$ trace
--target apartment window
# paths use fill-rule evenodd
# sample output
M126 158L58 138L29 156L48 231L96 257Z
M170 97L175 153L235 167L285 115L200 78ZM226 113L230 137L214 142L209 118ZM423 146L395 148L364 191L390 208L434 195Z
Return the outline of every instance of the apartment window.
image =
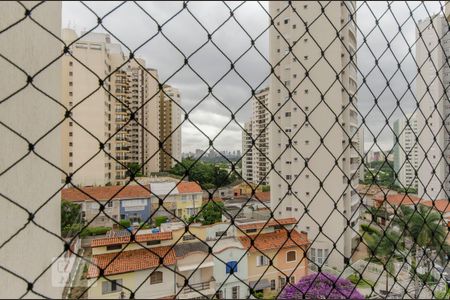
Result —
M307 89L305 89L304 92L306 94L308 94L309 90Z
M73 143L71 142L69 142L69 146L72 147L73 145Z
M69 76L73 76L73 72L69 72Z
M297 76L297 74L293 74L293 78L296 78Z
M304 40L304 43L306 43L308 42L308 38L304 38L303 42Z
M260 255L262 256L257 256L256 259L256 266L265 266L269 265L269 260L266 256Z
M304 5L304 9L307 9L308 5Z
M305 177L307 179L309 179L309 174L306 174Z
M252 233L257 232L257 229L248 229L247 228L246 233Z
M118 250L122 249L122 245L120 244L116 244L114 245L108 245L106 248L107 251L114 250Z
M304 56L304 60L308 60L308 56Z
M113 280L102 282L102 294L105 294L117 292L122 290L122 279L116 279L118 280Z
M307 192L305 193L307 197L308 196L310 195L310 192Z
M295 283L295 276L291 276L290 279L290 283L293 284Z
M280 53L280 49L277 49L277 53Z
M237 261L230 261L226 263L226 273L228 274L232 272L235 273L238 271L238 265Z
M306 140L305 143L305 145L309 145L309 140Z
M285 117L291 117L291 112L285 112Z
M73 163L71 162L69 162L69 167L73 167Z
M69 63L69 66L73 66L73 62L71 60Z
M69 157L72 157L73 155L73 153L71 152L69 152Z
M288 19L284 19L284 24L288 24L289 23L289 19L287 18Z
M148 241L146 244L150 246L151 245L156 245L161 244L161 240L151 240L153 241Z
M233 287L232 288L232 299L239 299L239 286L235 286Z
M69 96L73 96L73 92L69 92ZM72 104L72 102L69 102L70 107Z
M292 178L292 176L290 175L286 175L286 180L291 180Z
M70 81L69 84L69 86L73 86L73 82Z
M275 290L276 288L276 282L273 278L270 282L270 288L271 290Z
M292 262L296 260L296 251L288 251L286 255L286 258L287 262Z
M296 24L293 24L292 28L295 29L296 29Z
M71 132L69 132L69 136L73 136L73 133Z
M158 284L163 282L163 273L160 271L156 271L150 275L150 284Z
M292 207L286 207L286 211L292 211Z

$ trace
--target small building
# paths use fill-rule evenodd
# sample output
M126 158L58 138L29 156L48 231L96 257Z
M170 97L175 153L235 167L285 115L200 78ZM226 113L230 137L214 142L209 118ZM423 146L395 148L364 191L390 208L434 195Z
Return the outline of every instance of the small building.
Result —
M168 297L172 297L176 294L175 275L175 266L176 260L175 251L169 246L164 246L147 249L141 249L125 251L119 253L110 253L93 255L92 262L89 267L87 276L89 289L88 294L88 299L124 299L130 297L130 290L135 292L134 298L146 298L154 299ZM100 268L103 269L103 276L100 276ZM159 264L162 259L163 265Z
M133 186L113 186L91 187L84 187L80 188L76 187L66 188L62 190L61 199L79 204L82 209L82 216L85 221L88 222L90 227L104 226L111 227L115 224L112 220L119 221L132 216L134 221L139 222L147 220L150 214L150 209L149 202L151 193L149 189L138 185ZM100 210L100 205L104 205L104 210Z
M150 183L150 189L152 193L151 202L152 211L154 211L156 215L165 215L172 219L181 219L186 220L193 216L197 215L202 205L202 196L203 192L199 184L195 182L182 181L177 183L173 182L160 182Z

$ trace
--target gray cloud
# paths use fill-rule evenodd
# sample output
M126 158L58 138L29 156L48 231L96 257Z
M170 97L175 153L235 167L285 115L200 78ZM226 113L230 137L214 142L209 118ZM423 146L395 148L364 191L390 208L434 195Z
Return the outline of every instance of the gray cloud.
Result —
M241 126L251 115L251 103L243 104L250 98L251 90L267 86L265 80L270 67L256 50L252 48L250 41L260 35L255 45L264 57L268 58L268 31L261 35L270 22L263 8L268 9L268 2L226 3L233 9L239 6L231 19L229 8L221 2L189 2L187 6L190 11L184 10L182 2L138 2L155 20L146 15L135 3L127 2L103 20L103 25L131 50L138 48L137 56L145 58L148 65L158 69L161 81L166 81L181 90L183 109L190 112L190 120L212 139L230 119L231 113L208 93L208 85L213 87L213 94L233 112L239 109L236 117ZM387 7L387 2L369 2L369 6L359 1L357 18L359 51L357 51L360 89L358 95L360 112L365 118L367 127L376 135L380 134L377 142L381 148L389 148L392 144L392 134L389 128L383 128L386 115L391 123L402 115L400 109L407 113L415 109L413 93L407 91L407 84L416 74L414 59L415 21L427 17L427 9L430 14L440 11L440 2L428 2L424 4L417 2L391 2L392 10L381 17ZM65 27L70 23L77 31L88 30L96 25L97 18L80 3L63 2L63 23ZM241 128L233 121L213 144L219 149L235 150L241 148ZM187 121L183 127L183 152L208 147L208 140ZM101 17L118 6L118 2L86 2L88 6ZM372 144L372 134L366 130L365 141L366 149ZM384 90L387 82L383 75L389 77L394 75L390 82L391 89ZM387 46L385 38L391 41L391 49L379 58ZM183 65L185 57L189 57L189 65L172 75ZM379 69L370 72L376 62L373 55L379 59ZM379 28L368 34L375 25L375 17L379 19ZM230 72L230 60L234 61L241 57ZM162 25L162 32L158 33L156 21ZM406 78L399 72L396 59L401 62L400 69ZM206 30L213 34L209 44ZM402 25L401 36L395 18ZM396 99L404 95L398 108ZM376 98L379 106L372 109ZM140 47L147 40L154 36L151 41ZM204 43L208 43L203 48L195 52ZM366 84L362 83L362 77L366 77ZM413 13L414 21L410 16L410 8ZM228 19L224 26L218 27ZM249 52L240 57L249 48ZM362 41L367 36L366 44ZM412 46L412 53L407 52ZM245 30L238 25L237 20Z

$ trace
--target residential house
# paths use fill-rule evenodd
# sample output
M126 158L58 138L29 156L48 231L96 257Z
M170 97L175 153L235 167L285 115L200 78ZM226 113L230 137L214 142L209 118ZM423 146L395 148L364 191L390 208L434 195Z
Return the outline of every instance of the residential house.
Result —
M190 216L196 216L202 205L202 190L199 184L195 182L190 182L182 181L177 183L173 182L158 182L150 183L150 189L152 193L151 202L152 211L154 211L156 215L165 215L172 219L180 219L187 220Z
M234 237L222 238L216 241L207 242L211 248L212 246L214 267L213 276L215 280L217 295L220 299L243 299L249 297L248 280L248 271L247 252L245 248L238 239Z
M91 187L84 187L80 188L76 187L66 188L62 190L61 199L80 204L82 209L82 215L85 221L92 227L101 226L106 226L110 227L114 224L113 219L118 222L122 220L130 218L132 222L142 222L148 220L150 213L150 190L145 187L137 185L131 186L113 186ZM102 212L100 204L104 206Z
M259 234L247 236L240 236L240 241L248 251L248 279L250 287L256 292L263 292L264 298L270 298L277 295L283 289L287 282L294 283L307 274L308 270L308 262L306 254L308 249L309 243L306 233L300 233L294 229L292 225L290 229L285 228L281 229L275 229L280 225L271 224L272 226L264 226ZM256 224L252 226L246 226L247 229L258 229Z
M149 298L154 299L168 297L173 297L176 293L176 289L174 272L176 260L175 251L169 246L157 246L150 249L143 249L124 251L119 254L115 253L109 253L94 255L87 274L89 290L88 291L88 299L107 299L130 298L130 290L134 292L133 298ZM103 271L104 277L100 275L100 267ZM161 258L164 266L160 265Z

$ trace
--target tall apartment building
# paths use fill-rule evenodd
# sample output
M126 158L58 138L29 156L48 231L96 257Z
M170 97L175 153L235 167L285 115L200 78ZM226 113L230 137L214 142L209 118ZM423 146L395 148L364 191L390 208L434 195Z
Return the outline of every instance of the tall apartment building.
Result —
M418 150L419 147L416 141L416 138L418 134L416 114L409 114L404 118L398 118L393 124L394 132L395 136L394 141L394 170L397 175L397 184L401 186L401 187L418 189L418 178L416 175L419 165ZM398 137L398 143L396 140Z
M33 87L34 84L57 101L61 98L61 62L53 60L61 54L61 43L53 36L41 29L40 24L59 38L61 34L61 1L43 3L34 9L36 2L29 1L21 3L0 2L0 27L3 31L0 35L0 51L1 55L18 64L21 70L16 67L5 59L0 59L2 74L0 78L0 120L32 143L46 136L35 145L34 152L21 137L4 126L0 126L0 135L2 139L0 150L0 169L2 173L0 177L0 225L2 229L0 236L0 299L29 298L62 298L61 271L59 261L52 264L64 251L63 244L59 238L61 222L60 217L60 171L36 155L35 152L56 166L60 165L61 153L60 142L61 128L53 128L64 117L64 109L50 98ZM14 26L8 27L24 16L24 8L32 11L33 20L26 18ZM28 84L24 72L33 76L33 84Z
M355 11L356 1L323 2L324 13L320 3L311 1L291 2L292 7L287 5L286 1L271 1L268 6L275 25L270 28L270 61L275 73L271 78L269 97L269 107L279 128L272 121L269 132L269 154L277 172L270 172L271 204L275 217L294 217L301 220L298 225L298 229L307 233L313 243L311 247L311 260L320 265L324 262L341 270L350 259L352 248L357 245L358 220L359 216L355 209L361 200L354 190L358 182L358 163L360 159L360 149L357 129L358 121L356 108L358 101L356 96L357 80L355 50L357 46L355 24ZM340 34L336 38L336 27Z
M431 200L436 199L448 198L450 188L449 167L450 155L448 130L450 130L450 123L448 119L450 112L450 107L446 90L450 83L450 69L446 58L450 56L450 36L448 32L449 21L440 13L429 18L419 21L416 31L416 37L418 41L416 47L416 59L420 75L416 80L416 98L420 100L419 108L421 113L417 114L417 126L419 133L419 142L418 157L420 164L418 171L418 189L419 197Z
M244 129L242 132L242 151L243 155L242 162L242 177L248 182L254 182L253 177L253 154L252 131L252 119L244 123Z
M180 110L181 100L179 90L171 86L166 84L161 92L160 105L160 139L163 144L163 149L160 150L160 170L165 171L170 169L179 161L181 161L181 108Z
M268 175L270 168L270 162L268 158L268 126L270 119L270 114L268 108L268 103L269 89L268 87L256 92L252 100L252 116L250 121L251 129L245 128L251 135L256 144L252 147L252 142L251 138L245 136L245 132L243 132L243 146L246 149L251 148L249 153L246 156L246 162L243 166L246 170L242 172L247 176L242 176L247 180L259 184L268 184L269 180ZM253 169L250 172L249 168Z
M159 135L159 102L158 79L156 70L146 68L144 59L136 59L128 62L119 44L112 43L109 34L91 32L78 40L72 45L70 50L73 56L67 55L63 57L63 67L62 98L65 105L72 110L71 116L76 122L71 120L64 122L62 140L63 156L62 161L63 169L70 173L75 173L72 180L74 184L85 186L89 185L124 184L128 178L127 167L132 163L144 165L143 174L159 171L158 141ZM79 38L73 29L63 29L62 37L67 44ZM102 87L99 86L99 77L102 81ZM104 151L99 151L102 142Z

